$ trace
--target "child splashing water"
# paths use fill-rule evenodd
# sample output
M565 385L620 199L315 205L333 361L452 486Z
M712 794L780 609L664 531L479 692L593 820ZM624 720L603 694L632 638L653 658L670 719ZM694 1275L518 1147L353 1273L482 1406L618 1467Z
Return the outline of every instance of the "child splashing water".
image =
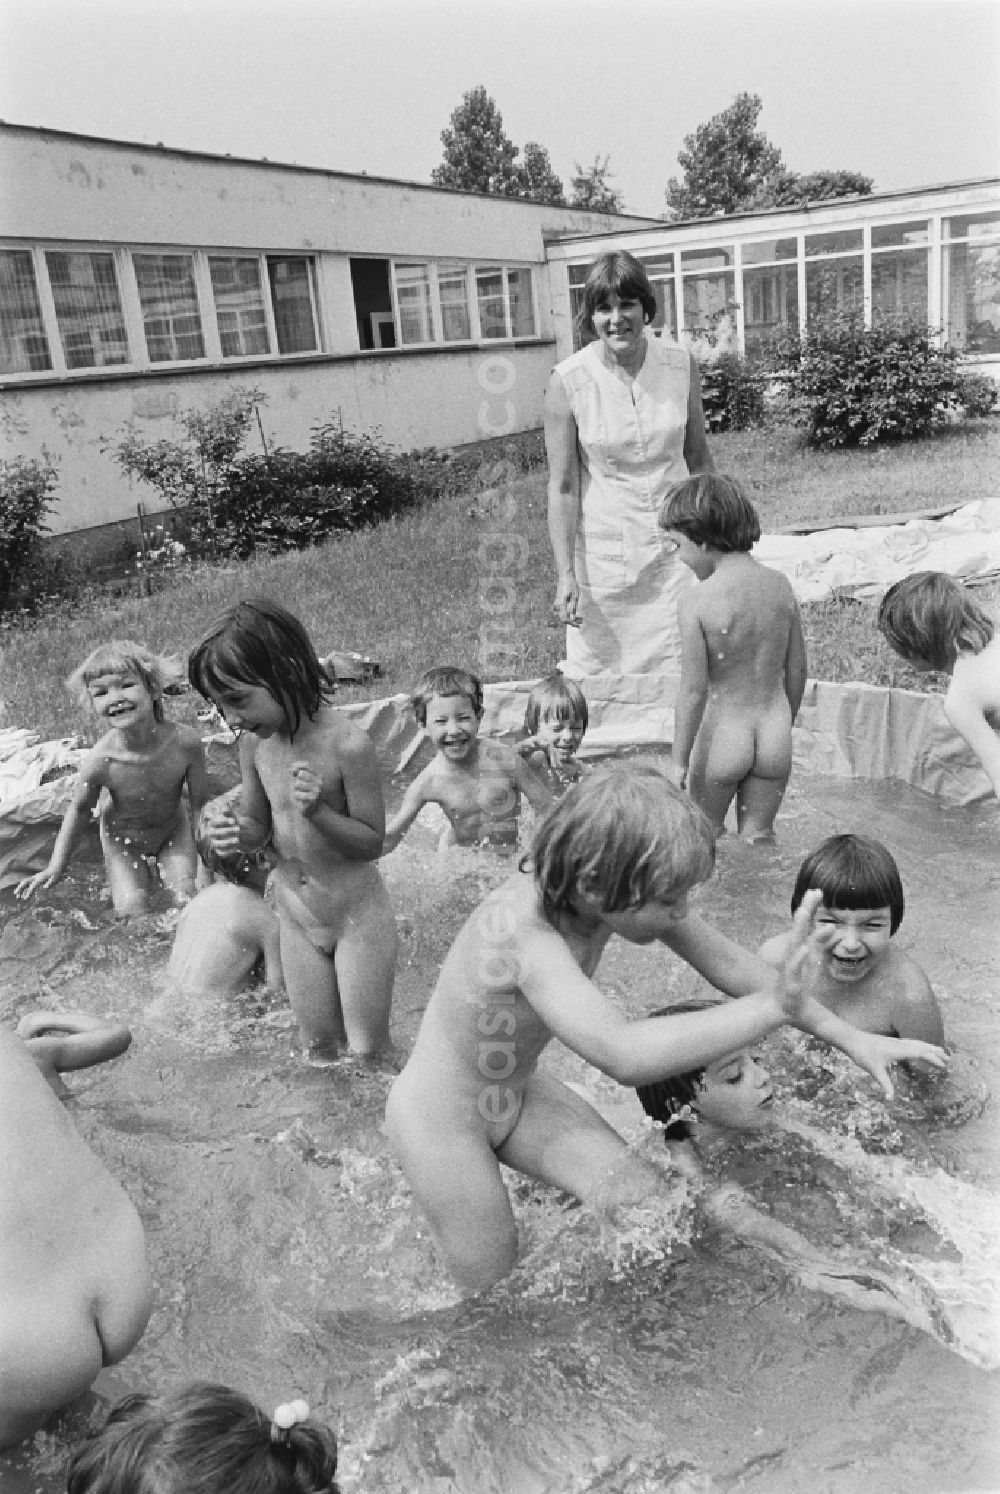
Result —
M218 855L259 848L271 837L278 860L274 875L281 967L306 1054L316 1062L331 1061L346 1043L355 1054L370 1055L390 1050L389 1017L397 947L394 913L376 864L384 846L384 805L376 755L369 737L332 707L330 682L301 623L274 602L260 599L237 602L216 621L189 656L191 685L220 709L230 726L238 732L242 786L238 812L222 810L203 827L206 839Z
M792 727L806 683L806 657L796 599L787 578L755 561L749 552L761 533L757 514L734 479L708 472L675 486L661 510L660 524L672 541L679 559L692 570L702 584L682 595L677 605L681 645L681 678L675 711L675 730L668 773L677 786L686 786L719 833L735 797L738 833L749 842L770 840L792 767Z
M72 799L62 823L47 868L17 885L16 894L24 899L55 884L64 874L72 854L95 808L99 811L101 841L114 911L123 917L148 912L151 894L158 882L182 901L194 894L197 863L192 827L209 795L203 743L195 729L166 721L163 709L164 688L184 678L178 664L138 643L122 640L94 649L66 683L89 699L99 720L109 728L83 760ZM186 786L191 817L182 804Z
M795 942L780 976L687 909L687 893L713 870L714 842L707 819L690 800L653 769L618 767L595 772L570 789L539 826L529 858L534 876L516 875L487 897L458 933L428 1003L411 1057L390 1091L387 1110L388 1135L449 1268L465 1290L484 1291L512 1270L517 1256L517 1230L500 1163L571 1193L600 1212L644 1202L663 1184L661 1174L630 1154L625 1142L580 1095L536 1067L553 1036L622 1084L647 1083L731 1052L790 1021L838 1044L890 1089L886 1065L910 1056L944 1062L939 1049L860 1033L818 1006L803 991L799 974L810 943L818 892L806 899L797 916ZM684 1016L631 1021L596 988L591 978L612 932L638 945L662 941L720 989L744 999Z
M580 767L576 757L589 722L589 711L585 696L577 683L556 671L533 685L527 700L524 723L525 738L517 744L518 752L554 795L560 794L580 776Z
M243 1394L225 1385L196 1382L161 1395L131 1394L111 1409L106 1424L74 1451L67 1471L67 1494L339 1494L336 1479L338 1452L335 1434L310 1416L306 1402L297 1400L278 1407L270 1417Z
M878 627L893 649L916 669L946 671L952 676L943 702L946 717L977 757L989 779L995 796L1000 800L1000 642L993 617L955 579L942 572L920 571L903 578L886 591L878 611Z

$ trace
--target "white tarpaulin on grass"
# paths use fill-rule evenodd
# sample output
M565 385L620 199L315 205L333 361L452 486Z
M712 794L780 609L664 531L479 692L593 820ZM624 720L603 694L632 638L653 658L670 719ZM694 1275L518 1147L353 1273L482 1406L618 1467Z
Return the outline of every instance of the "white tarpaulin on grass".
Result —
M59 823L68 805L75 781L75 772L84 754L73 738L41 742L37 735L22 728L0 729L0 888L8 887L46 865Z
M753 549L754 558L788 576L799 601L816 601L839 589L873 600L899 578L918 570L938 570L963 579L984 578L1000 573L1000 499L992 497L965 505L939 518L915 518L907 522L828 528L805 534L765 534Z

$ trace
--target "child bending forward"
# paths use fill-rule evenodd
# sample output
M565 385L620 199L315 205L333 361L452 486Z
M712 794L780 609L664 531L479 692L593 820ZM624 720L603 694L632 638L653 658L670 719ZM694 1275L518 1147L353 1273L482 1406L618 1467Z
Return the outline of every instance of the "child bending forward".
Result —
M439 667L425 672L409 697L412 712L435 748L435 755L406 791L400 807L386 826L385 851L393 849L426 803L440 804L449 822L439 846L486 844L508 846L516 843L522 793L536 810L545 811L553 798L510 745L478 736L483 712L483 686L477 677L459 668Z
M390 1048L389 1015L396 959L396 926L388 895L375 864L383 849L384 807L377 760L370 738L331 706L331 684L301 623L277 604L259 599L239 602L223 614L194 649L189 660L190 683L221 710L230 726L240 734L241 794L238 812L222 810L202 827L206 839L219 856L260 848L271 837L279 861L273 873L279 929L280 963L306 1053L321 1061L333 1058L346 1042L354 1052L368 1055Z
M174 662L132 641L114 641L93 651L67 681L70 689L84 692L107 731L83 760L74 794L59 831L47 868L17 885L17 895L26 898L60 880L95 808L99 809L101 841L114 911L123 916L148 912L151 893L159 883L184 901L194 894L197 860L192 827L209 795L204 747L196 729L166 721L163 709L163 688L182 676ZM182 795L187 786L190 814L185 810Z
M891 586L882 599L878 614L878 627L893 649L915 668L922 670L948 672L952 676L943 702L946 717L979 760L990 781L995 796L1000 800L1000 643L993 618L958 581L943 572L918 571Z
M686 786L719 833L735 797L738 832L749 842L770 839L792 766L792 727L806 683L806 658L797 603L787 578L755 561L748 552L760 536L758 515L733 479L709 472L680 483L669 495L659 518L679 557L703 584L683 594L677 606L681 646L681 672L669 773L677 786Z
M806 900L797 918L795 943L780 977L686 908L688 890L708 877L714 862L714 841L706 818L688 798L652 769L616 767L597 771L570 789L539 826L529 859L534 875L517 874L486 898L457 935L427 1006L412 1055L390 1092L386 1116L390 1139L447 1263L464 1289L485 1290L511 1270L517 1255L516 1226L500 1162L573 1194L596 1209L643 1201L657 1186L657 1172L630 1154L623 1139L575 1092L535 1066L553 1036L622 1084L644 1084L734 1050L791 1021L836 1041L887 1084L886 1064L904 1056L943 1057L925 1044L903 1044L858 1033L803 997L799 979L818 895ZM593 985L591 977L611 933L638 944L664 941L715 985L743 1000L683 1016L630 1021Z

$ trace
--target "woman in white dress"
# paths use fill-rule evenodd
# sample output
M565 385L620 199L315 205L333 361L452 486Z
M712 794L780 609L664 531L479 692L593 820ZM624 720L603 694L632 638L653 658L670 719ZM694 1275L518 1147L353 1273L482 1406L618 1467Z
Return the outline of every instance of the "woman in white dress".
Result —
M673 557L671 542L656 520L669 488L692 473L714 470L705 432L698 368L691 354L650 330L657 303L644 267L628 252L611 252L596 260L587 278L580 321L590 343L554 368L545 398L545 437L549 470L548 523L558 574L554 611L568 626L564 673L585 682L587 697L639 702L673 699L671 684L680 670L676 604L680 590L694 583L691 574Z

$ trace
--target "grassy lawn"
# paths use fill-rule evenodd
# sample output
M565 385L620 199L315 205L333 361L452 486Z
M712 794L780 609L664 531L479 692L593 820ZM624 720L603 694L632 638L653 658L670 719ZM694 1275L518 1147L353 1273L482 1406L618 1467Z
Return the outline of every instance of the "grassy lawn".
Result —
M88 708L70 699L62 682L93 646L116 636L140 638L161 651L184 655L216 612L240 596L267 592L303 619L320 651L349 647L383 660L383 675L367 688L344 687L342 700L403 692L429 664L452 661L476 669L487 679L531 677L550 670L561 656L563 633L550 616L553 579L545 519L545 474L537 470L519 478L499 503L477 485L374 530L345 536L308 552L224 566L197 565L156 576L152 596L113 597L104 591L85 601L62 605L27 625L7 623L0 628L0 675L5 725L25 726L47 737L93 733ZM872 513L891 515L995 494L1000 466L1000 424L995 420L975 422L897 449L822 453L806 450L797 434L783 429L715 436L711 442L718 468L741 477L768 531L793 523ZM833 598L803 608L811 676L934 689L934 677L916 676L890 653L876 633L872 608L847 599ZM190 695L171 705L171 715L190 721L200 702ZM504 645L484 658L480 644Z

